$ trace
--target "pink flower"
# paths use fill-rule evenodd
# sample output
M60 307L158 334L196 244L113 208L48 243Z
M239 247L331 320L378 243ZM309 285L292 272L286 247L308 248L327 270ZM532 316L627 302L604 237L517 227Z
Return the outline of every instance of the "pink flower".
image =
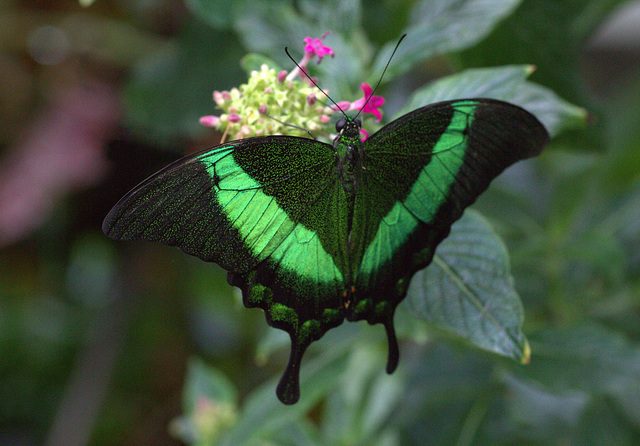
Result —
M304 38L305 48L305 58L309 57L310 60L314 55L318 57L318 64L321 62L322 58L328 55L334 58L334 53L333 49L327 46L323 45L323 39L332 32L327 31L319 38L314 38L308 37Z
M228 121L233 123L237 123L241 121L241 116L236 113L230 113L228 116Z
M352 103L348 101L347 101L341 101L332 107L332 110L345 112L353 109L351 107Z
M220 120L220 118L216 116L208 115L209 116L204 116L199 118L199 123L202 125L210 127L215 127L219 124Z
M334 52L332 48L325 46L322 42L325 37L331 33L327 31L319 38L304 37L305 49L302 60L297 65L285 78L292 81L296 76L300 76L302 79L306 79L306 68L309 62L316 56L318 57L318 65L324 57L328 55L334 58ZM310 86L314 83L310 81Z
M351 104L351 110L358 110L362 109L362 113L369 113L373 114L377 118L377 122L381 122L382 118L381 112L378 109L385 103L385 99L381 96L372 96L373 91L371 87L366 83L362 83L361 87L364 93L364 97L356 101Z
M332 107L334 110L338 111L342 110L343 112L356 110L365 113L373 114L377 118L377 122L381 122L382 118L381 111L377 110L385 103L385 99L381 96L372 96L373 90L367 83L362 83L361 87L364 93L364 97L353 102L341 101Z
M317 99L316 95L312 93L313 94L308 95L306 99L308 105L312 106L316 103Z

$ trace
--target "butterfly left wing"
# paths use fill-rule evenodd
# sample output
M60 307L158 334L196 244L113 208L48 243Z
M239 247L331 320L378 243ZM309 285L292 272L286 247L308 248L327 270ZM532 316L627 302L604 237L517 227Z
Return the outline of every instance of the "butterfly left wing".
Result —
M345 316L350 320L366 319L370 323L384 323L389 341L389 356L387 371L391 372L397 364L398 352L393 325L393 312L404 297L413 274L430 263L437 246L449 233L451 226L488 186L491 181L508 166L519 160L537 155L549 139L547 132L534 116L517 106L491 99L467 99L437 103L418 109L392 122L365 141L361 173L355 200L353 225L354 255L357 267L354 304Z
M104 220L103 231L113 239L154 241L177 247L189 254L217 263L230 272L229 282L242 288L245 306L262 308L270 325L288 332L293 340L290 361L278 389L278 395L283 402L292 403L299 399L298 372L301 359L306 347L344 319L342 301L349 212L343 189L336 178L334 150L330 145L303 138L274 136L231 142L179 160L147 179L120 200Z

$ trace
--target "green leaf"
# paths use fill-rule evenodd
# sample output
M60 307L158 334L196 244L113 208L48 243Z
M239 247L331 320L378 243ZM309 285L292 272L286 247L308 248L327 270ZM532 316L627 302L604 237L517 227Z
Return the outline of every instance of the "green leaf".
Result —
M237 419L238 396L235 387L222 373L206 364L201 359L193 358L188 361L186 380L182 396L182 402L184 414L172 421L169 428L173 436L181 439L187 443L203 446L214 443L227 431L232 428Z
M298 48L302 55L304 36L320 37L327 30L322 30L317 27L307 17L301 16L289 1L259 1L253 3L234 23L234 29L242 40L244 47L249 51L259 53L271 58L283 65L290 62L284 51L284 47L290 47L294 58Z
M606 125L609 154L604 160L606 169L603 173L606 180L605 185L609 188L620 188L637 186L640 178L640 158L638 154L640 150L640 127L638 123L640 119L640 81L636 73L635 77L616 98L607 97L606 104L606 111L608 116L603 118L607 121Z
M325 444L318 440L318 435L317 428L311 420L302 418L294 422L290 422L280 428L271 434L267 440L260 438L251 438L243 445L250 446L277 446L281 445L292 446L321 446Z
M234 405L238 404L238 396L237 391L232 383L226 376L203 361L197 358L191 358L188 363L187 368L187 372L183 394L183 410L191 413L197 405L199 400L204 397L222 403L226 403Z
M626 445L639 444L640 440L640 435L636 426L631 425L624 417L610 400L601 398L592 401L578 424L576 435L573 441L573 444L584 446L613 445Z
M322 2L305 2L299 5L303 13L308 10L309 14L301 14L299 10L287 3L266 2L251 4L251 8L235 22L234 28L248 50L265 55L289 71L294 65L284 51L287 46L292 57L298 61L302 58L304 47L303 38L308 37L319 38L327 31L333 31L323 42L334 50L336 57L323 60L322 64L311 63L309 68L313 76L317 73L324 90L337 100L356 99L351 96L360 94L356 87L365 77L365 66L369 65L372 48L359 30L360 8L358 2L335 1Z
M582 48L587 41L591 40L608 13L625 0L571 0L567 1L547 0L527 0L512 15L505 20L484 40L474 48L460 55L465 66L491 66L512 63L531 63L538 67L536 74L536 82L549 86L570 100L581 103L590 96L585 88L584 75L584 53L576 49Z
M251 71L259 71L262 65L265 64L272 68L276 69L277 72L281 69L279 65L271 59L267 57L257 53L250 53L242 57L240 61L240 65L245 73L250 74Z
M376 333L368 327L363 327L360 337L353 342L352 351L344 368L343 378L340 389L327 395L323 418L325 420L322 431L324 444L356 444L379 445L386 444L387 439L396 435L395 429L387 427L388 421L402 399L406 381L404 373L385 374L381 366L385 360L385 353L374 341Z
M319 28L324 30L347 35L357 29L361 26L362 10L361 0L302 0L296 3L301 11L303 16L313 19L317 24ZM311 36L315 38L321 36Z
M241 39L246 49L275 61L274 67L281 66L287 69L293 68L293 64L285 54L284 48L288 47L294 59L300 60L304 49L303 38L308 37L320 38L327 30L333 32L325 43L335 50L336 56L335 62L327 61L320 65L311 64L312 73L317 71L322 79L323 88L332 92L335 97L341 99L350 99L354 88L364 77L363 67L371 53L371 46L362 35L360 28L362 8L359 0L331 0L327 1L307 0L294 4L290 1L258 0L251 2L224 2L217 0L188 0L188 6L192 12L217 29L233 28Z
M461 219L452 226L451 233L437 249L433 262L429 267L416 273L409 287L406 301L417 317L444 331L454 333L481 348L527 363L530 352L527 341L521 330L523 319L523 310L511 276L506 248L485 219L475 212L467 211Z
M622 239L623 243L635 253L635 257L639 258L640 252L640 218L638 218L640 207L640 184L626 192L606 210L607 214L606 219L602 221L602 227L605 232L618 234Z
M585 126L587 114L585 110L569 103L558 97L553 91L525 80L535 70L529 65L512 65L502 67L471 69L440 79L414 92L405 106L397 113L396 118L421 106L440 101L461 98L491 98L503 100L519 105L534 114L545 125L551 136L555 136L563 130Z
M534 114L545 126L552 137L557 135L561 132L569 129L585 127L587 119L587 112L584 108L576 106L562 99L551 90L547 88L531 82L526 82L519 88L514 90L509 94L504 97L504 100L519 105Z
M250 439L271 439L278 435L280 430L300 419L327 394L330 390L334 388L342 375L345 362L345 356L348 346L345 342L330 350L327 350L321 355L305 364L301 371L301 384L302 392L299 400L294 406L286 406L273 396L277 380L272 380L251 393L245 401L243 411L235 427L223 440L220 444L226 446L232 446L244 444Z
M462 98L486 98L503 99L524 83L529 75L534 71L530 65L511 65L502 67L490 68L470 69L440 79L415 91L411 96L407 103L396 115L394 119L422 106L441 101Z
M482 415L492 403L489 399L491 394L498 392L497 381L488 358L468 352L463 353L443 343L429 343L418 347L408 364L406 392L402 401L395 409L389 426L399 426L402 432L402 445L477 445L504 444L498 441L477 442L468 440L473 436L474 426L485 419Z
M237 16L242 14L243 10L248 7L248 2L231 2L223 0L185 0L186 7L196 16L210 25L217 30L230 29Z
M556 392L549 390L537 382L519 378L510 374L505 374L502 378L509 397L506 401L507 423L511 425L511 429L518 429L519 436L534 441L548 441L552 439L565 438L568 434L577 424L584 409L589 404L589 396L583 392L572 390L567 390Z
M533 354L531 364L503 377L509 397L507 401L508 420L519 432L519 436L536 441L571 440L573 444L636 444L640 422L640 410L637 403L640 397L640 381L637 374L640 369L640 350L617 333L596 325L582 325L557 329L547 329L531 336L531 342Z
M548 329L532 337L532 349L534 354L530 365L521 371L528 376L538 380L550 388L558 390L571 388L611 398L617 402L619 407L636 425L640 427L640 410L636 404L640 395L640 349L619 334L603 327L594 324L554 329Z
M424 0L415 6L410 16L419 19L403 31L408 34L407 38L399 48L390 63L387 72L386 78L390 79L408 71L418 63L436 55L467 48L475 44L487 36L500 21L512 13L515 8L520 4L520 0L466 0L453 2L449 0ZM397 42L393 41L386 44L378 54L372 72L380 74L389 59Z

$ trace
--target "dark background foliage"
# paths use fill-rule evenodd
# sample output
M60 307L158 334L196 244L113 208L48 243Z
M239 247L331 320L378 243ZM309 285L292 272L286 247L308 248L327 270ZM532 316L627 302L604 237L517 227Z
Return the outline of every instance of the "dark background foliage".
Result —
M640 439L640 136L640 21L637 2L606 0L537 0L484 2L488 10L505 13L489 20L488 13L462 14L474 1L344 0L328 8L319 1L140 1L98 0L94 2L8 0L0 8L0 444L120 445L125 444L451 444L637 444ZM347 323L328 334L306 360L302 382L304 399L294 407L281 406L273 394L273 381L284 367L286 338L267 327L259 310L245 310L220 269L165 247L142 243L112 243L99 228L110 207L131 187L176 157L218 143L220 136L198 124L198 117L215 112L210 92L237 86L246 80L240 58L252 51L288 67L284 46L299 50L303 36L318 36L332 28L336 59L318 69L333 97L354 99L361 81L375 82L402 29L415 29L414 36L430 36L429 44L410 36L380 91L387 99L387 118L403 107L413 91L438 78L470 68L532 63L536 68L530 79L589 112L586 122L567 124L540 158L504 175L475 206L491 223L507 245L516 289L526 310L523 328L533 352L529 366L481 350L417 321L406 307L396 317L403 333L401 369L390 377L383 373L386 350L381 328Z

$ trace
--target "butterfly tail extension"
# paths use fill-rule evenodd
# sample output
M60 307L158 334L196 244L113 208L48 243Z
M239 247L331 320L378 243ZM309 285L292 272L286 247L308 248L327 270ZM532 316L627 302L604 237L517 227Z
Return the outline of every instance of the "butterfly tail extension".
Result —
M392 314L388 321L383 322L385 328L388 342L388 358L387 362L386 371L388 374L392 374L397 367L399 360L399 348L394 325L393 320L393 316Z
M276 388L276 394L280 401L288 405L294 404L299 400L300 394L300 369L302 358L309 344L302 344L292 333L291 338L291 349L288 362L284 372Z

